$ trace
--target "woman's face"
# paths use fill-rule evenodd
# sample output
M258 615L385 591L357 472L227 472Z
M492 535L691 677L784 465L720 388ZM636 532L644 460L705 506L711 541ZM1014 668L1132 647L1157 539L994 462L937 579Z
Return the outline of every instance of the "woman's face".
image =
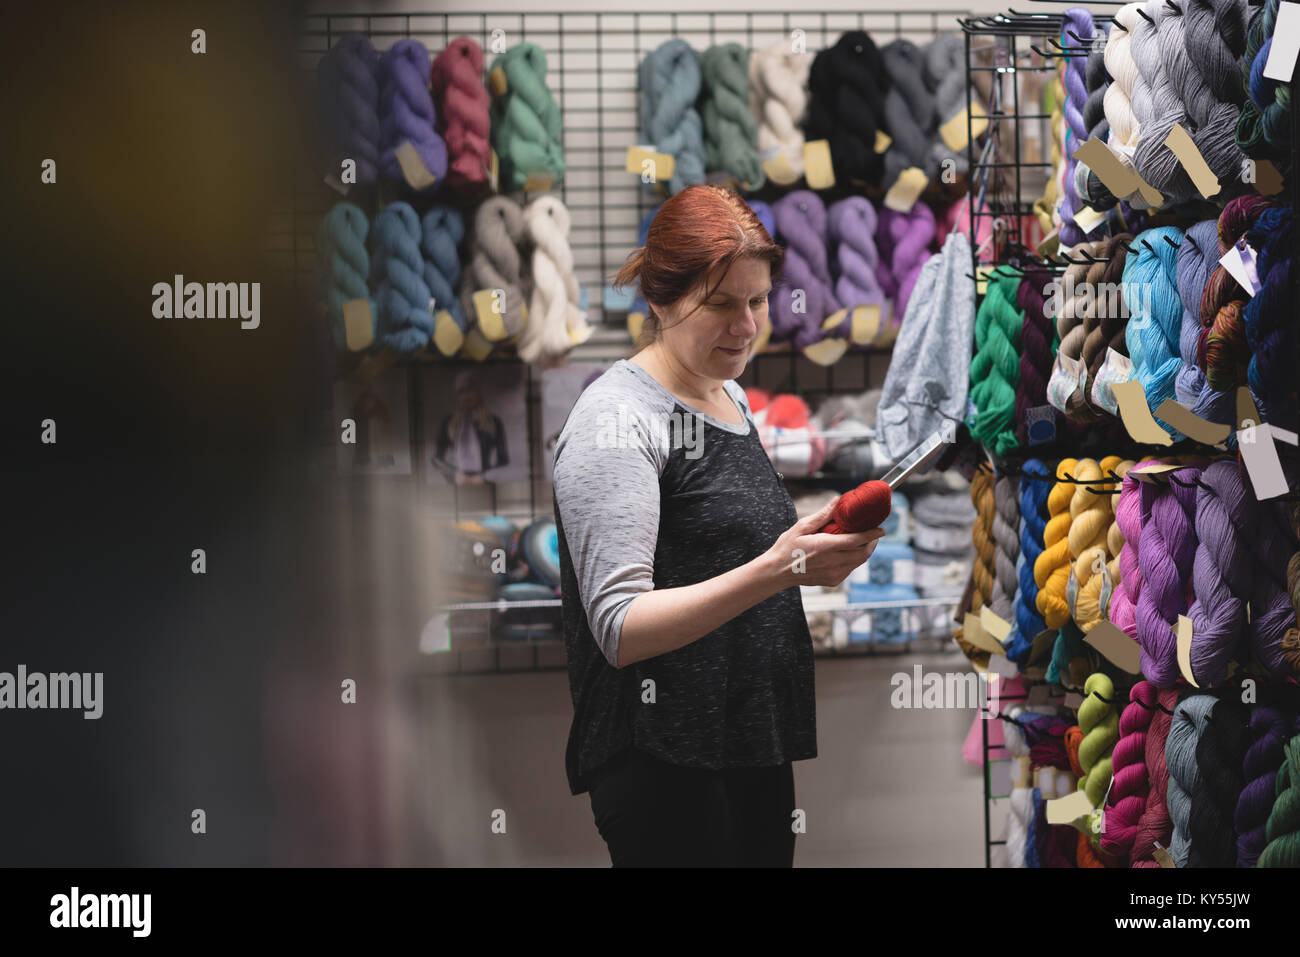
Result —
M770 266L765 259L743 258L733 263L719 284L718 277L722 266L709 276L705 286L668 309L664 317L662 337L663 344L688 371L703 377L719 380L735 379L743 371L759 333L767 319L769 295L771 291ZM716 283L717 287L702 303L700 298ZM680 317L691 311L699 303L699 308L684 319Z

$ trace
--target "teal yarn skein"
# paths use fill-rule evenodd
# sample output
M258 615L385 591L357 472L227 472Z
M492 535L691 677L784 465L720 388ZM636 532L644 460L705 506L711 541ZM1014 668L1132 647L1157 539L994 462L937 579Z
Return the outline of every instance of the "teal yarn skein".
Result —
M739 42L712 46L701 55L700 63L704 92L701 114L703 124L707 169L724 171L734 176L744 191L756 191L764 185L765 175L756 147L758 127L749 105L748 52Z
M332 336L339 351L347 349L342 309L343 302L360 299L370 300L367 280L370 270L370 257L366 247L366 241L370 226L364 211L353 203L339 202L322 218L316 230L317 262L316 281L325 305ZM374 304L370 303L372 318L376 313Z
M1000 456L1020 446L1015 431L1015 393L1019 378L1019 347L1024 314L1017 305L1017 291L1022 279L1018 273L995 269L988 281L986 295L976 315L975 326L975 351L970 368L970 396L976 411L970 430L973 437Z
M1153 415L1165 399L1175 398L1175 382L1183 366L1180 349L1183 309L1177 286L1177 264L1183 231L1175 227L1160 227L1147 230L1137 235L1131 244L1137 253L1127 257L1122 276L1123 289L1130 314L1125 336L1136 379L1142 384L1148 405ZM1184 437L1177 430L1156 418L1176 441Z
M425 346L434 330L434 316L429 311L430 291L424 279L424 265L421 248L422 229L419 217L410 204L399 201L390 204L374 220L371 231L372 249L371 283L375 286L378 311L376 322L376 338L379 344L400 353L409 354Z
M424 280L430 291L431 298L435 300L434 311L446 309L463 334L468 330L468 324L456 291L461 276L461 265L459 247L465 237L466 227L461 213L453 207L435 204L421 219L421 249L424 258L423 267Z
M546 84L547 59L543 50L533 43L521 42L495 58L491 71L500 69L505 78L506 88L504 94L494 97L491 113L491 141L499 161L499 186L502 191L523 190L530 175L552 176L552 187L563 181L565 166L560 109Z
M701 74L698 56L684 39L674 38L663 43L643 59L638 69L641 133L645 144L652 145L657 152L674 156L674 171L668 182L668 192L674 195L687 187L705 182L705 155L702 120L695 107L701 88Z

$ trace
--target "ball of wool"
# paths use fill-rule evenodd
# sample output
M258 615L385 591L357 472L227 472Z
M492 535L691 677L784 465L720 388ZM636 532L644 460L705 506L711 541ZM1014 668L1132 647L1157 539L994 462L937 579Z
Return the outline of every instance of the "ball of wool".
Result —
M1076 460L1067 458L1058 462L1055 473L1058 480L1049 493L1048 502L1049 519L1044 532L1044 549L1035 562L1034 575L1039 590L1036 598L1038 610L1043 616L1048 628L1059 629L1069 619L1069 609L1065 592L1069 569L1069 548L1068 535L1071 522L1070 505L1074 495L1074 483L1065 480L1071 476L1078 464Z
M891 513L892 491L889 485L882 481L872 480L863 483L840 496L833 509L831 522L821 531L832 531L837 534L854 533L880 528Z
M1156 713L1157 689L1147 681L1139 681L1130 690L1130 702L1122 712L1119 722L1119 736L1112 753L1113 782L1106 809L1106 827L1099 839L1102 850L1128 862L1137 836L1139 820L1146 806L1150 784L1146 767L1146 751L1148 730Z
M1169 473L1169 485L1143 483L1141 489L1141 544L1139 558L1143 582L1136 608L1137 632L1143 676L1159 687L1170 687L1179 679L1175 629L1179 615L1185 614L1193 598L1192 573L1197 543L1194 520L1199 467L1189 466Z
M376 182L380 151L379 84L376 76L379 58L366 35L344 34L317 64L317 108L324 140L322 160L327 171L338 176L343 159L353 159L356 164L356 184L365 186Z
M1250 743L1243 759L1242 773L1244 784L1236 805L1232 827L1237 835L1236 867L1255 867L1267 841L1267 824L1276 796L1277 773L1285 758L1285 746L1292 721L1288 715L1273 707L1262 705L1251 710L1249 721Z
M884 101L890 87L890 78L876 45L865 31L856 30L843 33L834 45L816 54L809 72L809 103L804 133L808 140L828 140L836 182L879 186L883 171L883 158L875 150L877 131L883 127Z
M724 170L738 180L742 189L748 191L761 189L766 178L757 151L757 124L749 104L748 50L738 42L711 46L699 57L703 94L700 110L703 127L707 170Z
M827 255L827 212L820 198L811 190L797 190L783 196L773 204L778 235L786 250L785 264L781 278L776 283L769 301L772 342L790 342L801 350L827 337L822 322L842 307L836 298Z
M433 61L430 78L431 93L437 114L436 131L445 141L448 157L446 180L450 187L476 186L487 182L491 155L490 136L490 97L483 82L484 56L481 47L469 37L461 36L454 39Z
M975 352L972 359L970 396L977 410L971 432L974 438L1001 455L1017 447L1014 418L1016 386L1019 374L1019 343L1023 317L1016 305L1019 276L1011 271L995 270L988 282L987 293L976 314L975 329Z
M750 109L757 122L757 147L761 158L783 157L786 169L773 172L773 181L786 186L796 183L803 174L803 150L805 141L802 128L808 108L808 85L812 54L792 52L790 42L780 40L751 55L749 65Z
M1165 400L1174 396L1174 384L1181 366L1179 347L1182 317L1182 309L1176 286L1176 266L1182 231L1172 227L1161 227L1139 233L1134 244L1137 253L1126 261L1123 278L1125 289L1139 291L1129 302L1130 318L1126 328L1126 339L1136 378L1142 384L1148 405L1153 414ZM1166 430L1176 439L1183 437L1173 427L1161 422Z
M1111 679L1103 673L1098 672L1089 676L1084 686L1085 696L1078 710L1079 726L1083 733L1078 752L1079 763L1084 773L1079 786L1087 795L1094 807L1100 807L1111 782L1112 770L1111 753L1119 737L1119 717L1114 702L1114 688Z
M499 161L499 181L502 190L523 190L531 174L551 176L553 186L563 183L565 169L560 110L546 83L547 59L543 50L535 44L522 41L494 58L490 72L500 69L506 80L504 93L494 98L491 114L491 139Z
M447 170L447 152L445 143L435 130L437 116L428 87L431 66L428 50L417 40L406 38L397 41L380 59L378 71L379 85L379 113L381 153L378 166L386 178L397 181L405 180L397 154L400 147L409 143L434 181L428 188L441 185Z
M421 251L422 231L419 217L409 204L399 201L389 205L374 219L371 231L371 266L370 287L374 289L377 307L376 336L381 345L403 354L409 354L426 346L434 327L434 317L429 311L430 291L424 280L424 265Z
M342 307L345 301L370 298L367 280L370 273L370 257L365 246L370 224L361 208L351 203L339 202L323 217L316 230L317 261L317 287L325 304L331 332L336 346L340 351L347 347ZM373 303L370 309L373 317L375 309Z
M1169 851L1176 865L1182 867L1187 865L1191 842L1191 819L1193 803L1202 787L1201 770L1196 758L1197 743L1204 732L1217 699L1210 695L1195 694L1177 703L1165 746L1165 754L1169 777L1166 799L1173 830Z

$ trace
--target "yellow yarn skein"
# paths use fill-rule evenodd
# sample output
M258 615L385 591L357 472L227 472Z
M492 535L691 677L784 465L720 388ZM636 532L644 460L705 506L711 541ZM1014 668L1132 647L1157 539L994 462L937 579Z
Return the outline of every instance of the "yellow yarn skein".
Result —
M1059 629L1069 618L1069 607L1065 595L1070 561L1068 536L1071 525L1070 504L1074 496L1075 484L1059 480L1049 493L1048 500L1049 519L1044 532L1044 550L1036 559L1034 569L1035 581L1039 588L1036 605L1048 628ZM1058 480L1072 473L1078 462L1074 459L1063 459L1058 465L1055 473Z
M1074 621L1085 634L1091 631L1101 619L1103 611L1100 606L1104 577L1101 573L1112 557L1109 546L1110 531L1115 528L1111 492L1088 492L1081 487L1082 491L1093 498L1091 502L1081 499L1077 492L1071 503L1071 511L1074 516L1069 536L1076 584ZM1077 476L1081 478L1091 477L1095 468L1098 478L1092 489L1111 489L1109 475L1122 460L1117 456L1106 456L1099 464L1087 459L1080 461ZM1093 522L1100 523L1096 535L1091 535Z

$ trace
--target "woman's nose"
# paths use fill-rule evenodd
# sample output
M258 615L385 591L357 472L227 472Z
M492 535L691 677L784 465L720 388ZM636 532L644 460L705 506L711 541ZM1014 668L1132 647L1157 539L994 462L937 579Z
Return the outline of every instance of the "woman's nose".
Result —
M739 337L749 337L756 333L758 326L758 319L755 309L747 303L742 309L739 315L731 324L730 332Z

